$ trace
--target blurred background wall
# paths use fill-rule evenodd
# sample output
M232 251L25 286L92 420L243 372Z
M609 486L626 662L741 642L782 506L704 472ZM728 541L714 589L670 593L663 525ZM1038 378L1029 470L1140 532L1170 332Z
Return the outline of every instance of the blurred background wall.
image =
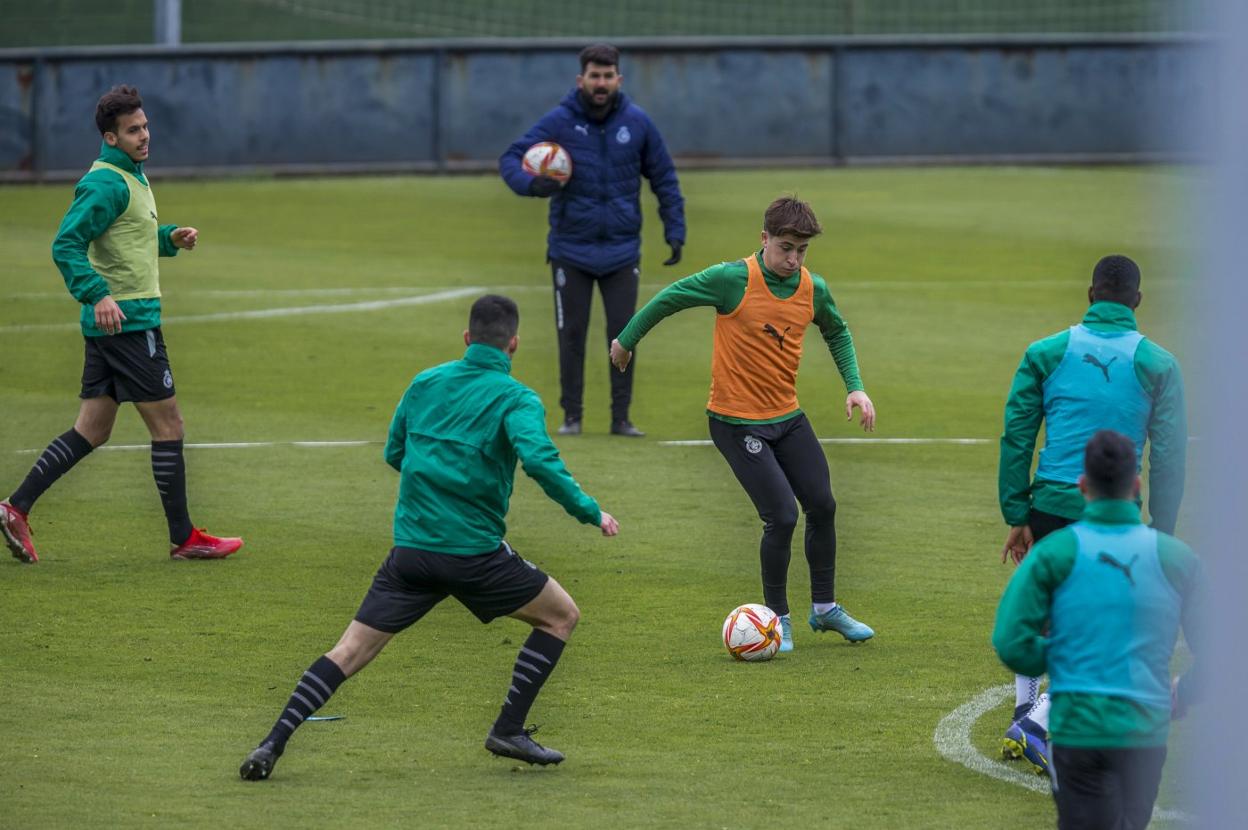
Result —
M159 143L153 167L167 174L216 174L264 169L285 172L489 169L501 151L572 87L579 47L599 39L622 46L625 89L656 121L677 160L686 166L954 161L1146 161L1189 157L1194 148L1164 123L1195 110L1208 95L1208 36L1199 31L1199 3L1148 0L1096 4L1063 0L847 0L765 3L682 0L590 6L570 2L403 0L124 0L107 4L70 0L31 4L0 1L0 177L17 181L76 177L99 143L90 118L98 94L117 82L139 85Z

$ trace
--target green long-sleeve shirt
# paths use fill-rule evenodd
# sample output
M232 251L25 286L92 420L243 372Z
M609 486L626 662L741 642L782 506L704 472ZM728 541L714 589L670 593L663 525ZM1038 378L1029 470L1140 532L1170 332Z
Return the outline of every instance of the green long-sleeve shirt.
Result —
M742 260L717 264L673 283L661 291L633 316L617 338L623 347L632 351L646 334L663 319L684 309L701 306L713 306L719 314L729 314L742 302L748 282L748 268ZM818 327L849 392L863 390L852 336L848 327L837 308L824 279L812 272L814 322ZM800 273L781 278L764 266L761 253L755 254L767 287L779 299L787 299L795 293L800 283ZM775 418L758 421L731 417L707 411L709 416L731 423L766 423L782 421L800 414L800 409Z
M1027 676L1038 677L1047 671L1048 628L1053 597L1074 568L1078 547L1074 531L1065 528L1047 536L1033 547L1009 582L999 604L992 642L1001 660L1009 669ZM1170 709L1150 708L1125 698L1081 693L1062 693L1053 695L1049 726L1054 744L1073 747L1118 748L1164 745L1169 731ZM1181 625L1189 646L1195 650L1201 638L1197 627L1201 573L1200 561L1186 544L1161 532L1157 536L1159 561L1164 575L1181 598ZM1105 525L1139 524L1140 510L1133 502L1107 499L1088 503L1080 521Z
M601 512L595 500L585 494L567 470L545 428L545 411L537 394L510 376L511 360L502 350L483 344L471 344L462 359L438 366L417 374L397 407L384 451L385 462L402 473L394 517L394 545L448 554L470 555L496 551L504 538L517 461L551 498L582 523L600 525Z
M1006 523L1012 526L1026 525L1032 509L1071 519L1079 518L1085 502L1076 484L1030 478L1034 450L1044 414L1044 382L1059 365L1067 349L1070 333L1068 329L1030 344L1016 372L1005 408L1004 431L1001 437L998 486L1000 507ZM1145 337L1135 352L1134 366L1137 379L1153 403L1148 423L1149 459L1149 512L1153 527L1173 534L1184 489L1187 435L1186 414L1182 376L1177 360L1167 351ZM1114 302L1096 302L1088 310L1081 322L1094 331L1136 331L1137 326L1133 310Z
M88 173L79 180L75 188L74 199L62 221L52 245L52 256L71 295L84 306L80 318L83 335L91 337L106 336L95 326L92 306L110 294L108 282L90 263L88 253L90 243L105 233L129 206L130 192L125 180L115 171L100 169ZM126 318L122 325L122 332L146 330L160 326L160 298L121 300L118 304ZM121 150L102 142L99 160L127 171L146 184L142 163L134 162ZM176 256L178 250L171 238L177 225L161 225L158 230L159 255L166 257Z

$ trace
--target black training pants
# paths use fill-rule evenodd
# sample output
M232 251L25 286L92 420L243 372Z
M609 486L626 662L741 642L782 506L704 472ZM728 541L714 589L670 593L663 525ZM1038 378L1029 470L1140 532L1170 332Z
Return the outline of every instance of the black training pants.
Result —
M1054 532L1072 524L1078 519L1070 519L1060 516L1033 509L1028 520L1028 525L1035 542L1039 542L1045 537Z
M1166 746L1126 749L1099 749L1071 748L1054 745L1052 749L1052 766L1055 778L1053 795L1057 805L1059 830L1142 830L1149 824L1166 756Z
M791 552L791 541L798 518L796 499L806 514L805 552L811 574L811 594L813 602L833 602L836 549L835 519L836 503L833 497L826 458L811 425L804 414L778 423L741 425L730 424L713 418L709 419L711 438L746 491L764 524L760 555L765 604L778 615L788 614L787 575Z
M598 284L606 314L606 351L631 318L636 308L640 271L635 263L601 275L558 260L551 260L554 290L555 314L558 338L561 393L560 403L566 418L580 420L583 416L584 362L594 283ZM636 355L622 374L612 367L608 358L606 362L611 384L611 415L613 421L628 420Z

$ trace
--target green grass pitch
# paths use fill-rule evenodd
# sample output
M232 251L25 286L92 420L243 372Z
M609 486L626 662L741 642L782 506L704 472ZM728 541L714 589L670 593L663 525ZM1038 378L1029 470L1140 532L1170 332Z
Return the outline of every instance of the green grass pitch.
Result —
M514 197L494 176L154 182L162 219L200 228L200 249L162 262L167 337L190 442L275 442L269 447L187 450L192 517L213 532L244 535L247 546L227 562L170 563L146 451L98 451L43 497L32 516L43 561L31 568L0 561L0 824L16 827L424 826L981 828L1053 824L1050 798L942 759L932 738L940 719L987 688L1010 682L987 643L996 601L1010 572L997 555L1005 533L995 503L996 439L1009 380L1026 343L1078 320L1092 263L1110 251L1136 256L1145 274L1141 328L1183 358L1179 308L1190 277L1186 230L1165 207L1195 175L1177 168L700 171L682 175L690 233L682 265L671 270L648 193L642 299L683 274L754 250L765 204L791 190L813 203L827 232L813 244L807 265L825 276L855 335L864 379L880 413L877 437L983 438L987 445L828 445L839 514L838 597L879 634L861 647L795 625L796 651L764 664L734 664L717 640L722 619L736 604L759 600L756 515L714 448L662 446L661 440L702 439L713 312L688 311L658 326L640 347L633 418L649 435L638 441L608 437L607 362L599 301L590 338L585 436L558 442L570 469L624 528L610 541L569 518L519 475L508 539L571 590L583 620L531 717L569 760L558 769L518 769L481 748L526 627L508 619L484 628L452 601L442 605L343 688L324 711L346 719L302 727L269 783L242 784L236 767L269 727L301 671L336 641L388 547L397 477L379 457L392 409L415 371L459 356L470 298L268 318L231 318L236 312L391 300L473 287L512 294L522 311L515 375L542 394L552 430L559 418L552 301L544 258L545 204ZM72 193L69 185L0 188L0 495L12 491L46 442L73 423L82 352L74 305L49 258L49 244ZM844 390L829 355L812 345L804 361L799 397L821 437L861 436L843 417ZM970 739L988 757L1009 710L1004 704L975 722ZM795 617L807 614L807 573L799 545L790 572ZM112 444L145 444L148 438L132 407L122 411ZM1182 810L1183 788L1168 779L1160 806ZM282 442L351 440L371 445L309 448Z

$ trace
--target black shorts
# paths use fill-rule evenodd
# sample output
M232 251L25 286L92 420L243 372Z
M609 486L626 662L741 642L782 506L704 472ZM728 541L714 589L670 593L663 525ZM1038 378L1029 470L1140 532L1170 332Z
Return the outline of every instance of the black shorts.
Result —
M548 575L516 553L504 542L496 552L468 556L445 554L395 546L380 567L355 617L357 621L384 632L398 633L416 622L447 596L453 596L484 623L512 613L536 598L549 579Z
M84 363L80 398L87 399L108 396L118 402L153 402L167 399L175 395L174 383L161 329L157 328L99 337L86 337Z

